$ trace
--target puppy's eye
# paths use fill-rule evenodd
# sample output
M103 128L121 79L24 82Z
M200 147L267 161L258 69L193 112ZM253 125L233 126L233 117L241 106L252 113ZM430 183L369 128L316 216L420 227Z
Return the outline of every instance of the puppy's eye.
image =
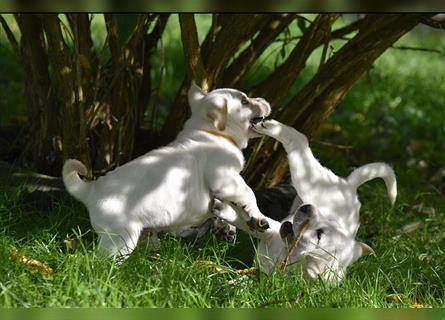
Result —
M247 97L243 97L241 101L241 104L244 105L248 104L249 103Z
M324 230L322 229L317 229L316 232L318 241L320 241L321 237L324 235Z

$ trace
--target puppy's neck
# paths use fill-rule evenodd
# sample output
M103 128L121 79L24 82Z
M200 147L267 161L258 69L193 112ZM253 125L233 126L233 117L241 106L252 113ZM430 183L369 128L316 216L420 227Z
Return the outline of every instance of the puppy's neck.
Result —
M211 129L206 129L202 130L210 134L224 138L230 142L238 148L240 148L235 137L231 135L227 134L223 132Z

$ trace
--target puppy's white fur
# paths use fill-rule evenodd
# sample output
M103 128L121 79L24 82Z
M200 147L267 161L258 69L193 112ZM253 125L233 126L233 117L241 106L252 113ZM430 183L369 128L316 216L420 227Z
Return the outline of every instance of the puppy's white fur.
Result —
M264 217L258 208L254 194L239 174L245 163L241 149L247 146L252 119L267 116L270 112L270 104L259 98L249 98L240 91L232 89L219 89L205 93L193 83L188 96L192 115L174 142L166 146L150 152L108 173L95 181L85 182L78 175L85 175L87 170L81 162L72 159L65 162L63 169L63 180L69 193L87 206L92 226L99 236L98 254L102 256L126 256L132 252L143 229L150 231L172 231L185 226L198 225L210 217L209 208L211 200L214 196L245 208L246 213L242 213L241 220L251 221L250 227L265 229Z
M235 211L239 209L228 206L223 207L217 203L216 215L261 239L258 249L261 268L268 274L280 265L288 253L289 239L295 239L303 222L308 220L308 225L299 244L291 256L286 271L292 270L296 266L295 262L300 262L306 275L313 279L320 276L332 284L338 283L343 277L347 267L360 257L371 252L371 248L355 239L359 225L359 213L361 204L357 195L357 188L362 184L372 179L380 177L384 180L391 204L395 202L397 194L396 178L391 167L383 163L371 163L355 169L347 178L338 177L330 170L322 166L312 153L306 137L295 129L274 120L269 120L254 127L256 131L274 138L281 142L287 152L292 181L298 195L292 207L290 215L280 223L269 219L270 230L262 234L253 233L247 229L244 222L239 220ZM308 210L308 206L301 207L301 203L310 204L310 214L302 212ZM293 224L291 228L282 228L286 221Z

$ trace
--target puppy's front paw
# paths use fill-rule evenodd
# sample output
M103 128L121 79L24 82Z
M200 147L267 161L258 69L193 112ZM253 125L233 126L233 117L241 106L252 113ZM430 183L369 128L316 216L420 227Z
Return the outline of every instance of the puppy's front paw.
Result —
M267 220L263 218L257 219L259 218L252 217L247 223L248 227L253 231L256 231L263 232L268 229L270 228L269 224Z
M279 135L281 131L281 127L282 127L281 123L275 120L266 120L252 126L254 130L255 131L261 134L271 136L273 137Z

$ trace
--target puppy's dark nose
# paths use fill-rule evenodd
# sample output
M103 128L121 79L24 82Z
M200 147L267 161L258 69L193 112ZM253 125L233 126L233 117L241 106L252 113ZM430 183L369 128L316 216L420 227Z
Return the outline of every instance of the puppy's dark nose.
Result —
M306 204L299 207L298 211L309 217L314 216L316 211L315 207L313 205L309 204Z
M255 117L250 120L251 124L255 125L263 121L264 119L264 117Z

